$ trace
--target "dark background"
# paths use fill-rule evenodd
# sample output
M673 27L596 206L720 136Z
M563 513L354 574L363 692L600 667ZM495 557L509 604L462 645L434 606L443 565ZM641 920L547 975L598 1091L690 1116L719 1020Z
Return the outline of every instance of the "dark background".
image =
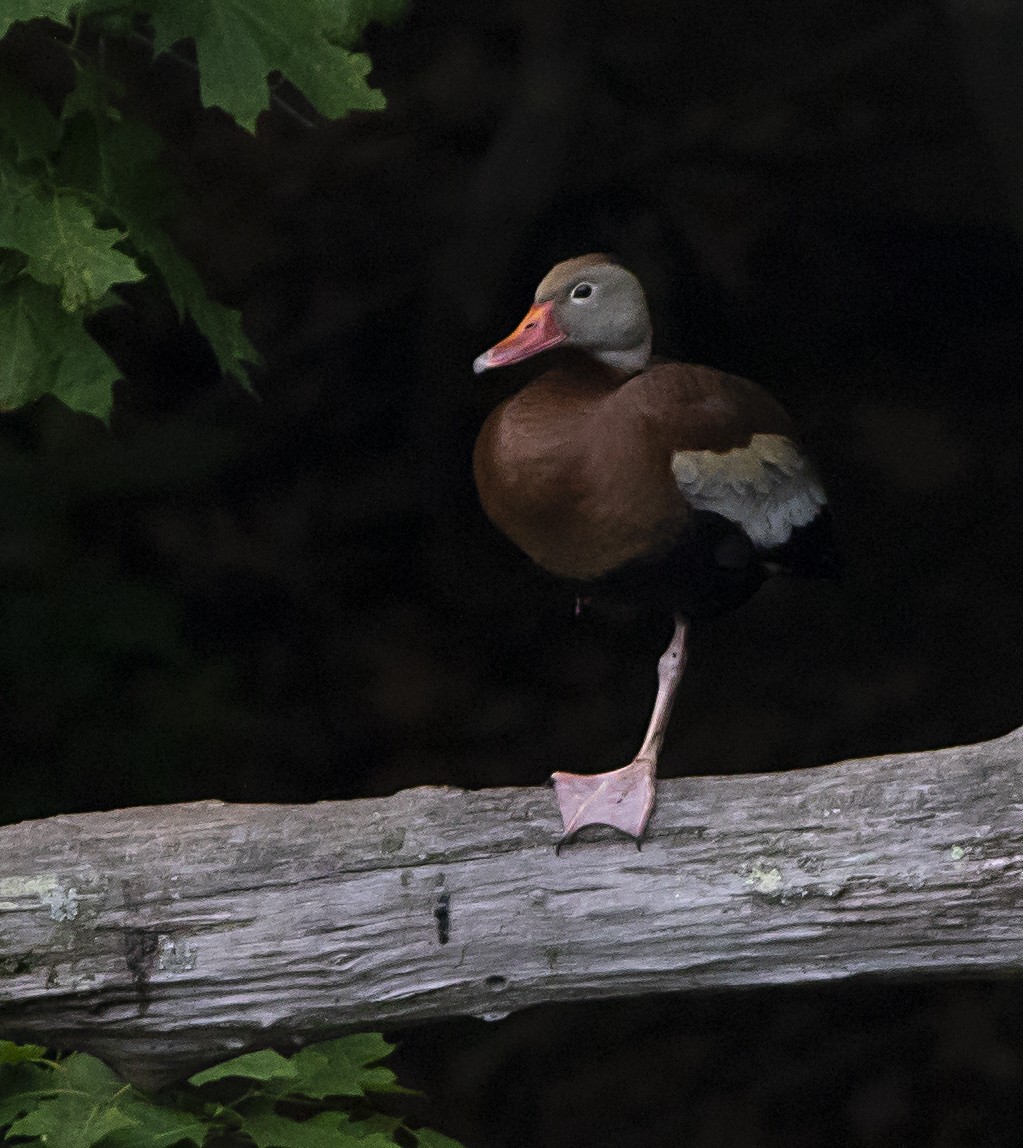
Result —
M218 375L206 347L161 298L135 288L94 329L123 369L111 430L48 401L0 417L0 530L3 819L205 797L242 801L299 801L389 793L406 786L539 784L554 768L600 771L628 761L643 732L670 618L597 612L576 621L570 594L532 569L482 518L471 481L470 448L485 413L529 372L472 376L471 359L518 323L536 283L555 260L594 250L613 250L648 286L659 352L743 373L766 384L795 415L828 483L848 572L842 585L775 582L741 610L700 629L663 758L664 775L768 770L995 737L1022 722L1020 231L1023 224L1023 17L1012 6L809 0L787 4L419 0L400 23L365 36L389 111L325 125L284 85L254 139L198 105L194 71L138 45L111 53L133 103L164 133L190 196L179 235L218 297L239 307L266 363L257 376L258 403ZM473 1147L1015 1145L1023 1142L1023 991L1012 985L856 985L536 1009L496 1024L461 1020L400 1034L399 1070L431 1096L418 1114ZM46 50L24 41L26 67L46 68Z

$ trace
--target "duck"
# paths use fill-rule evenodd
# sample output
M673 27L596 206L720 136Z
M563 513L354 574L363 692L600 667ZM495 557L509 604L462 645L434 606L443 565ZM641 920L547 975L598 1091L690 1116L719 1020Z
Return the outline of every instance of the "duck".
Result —
M538 566L573 587L578 601L601 597L671 610L675 631L658 664L658 689L646 733L634 760L618 769L593 775L556 771L551 777L564 829L557 851L588 825L612 826L640 844L654 808L658 759L688 657L692 623L739 607L770 578L783 574L835 578L839 572L826 493L787 413L776 399L754 382L713 368L653 357L649 304L639 279L613 256L590 253L558 263L541 281L526 315L512 333L478 356L472 365L476 374L536 358L535 377L489 413L474 444L473 469L480 502L489 520Z

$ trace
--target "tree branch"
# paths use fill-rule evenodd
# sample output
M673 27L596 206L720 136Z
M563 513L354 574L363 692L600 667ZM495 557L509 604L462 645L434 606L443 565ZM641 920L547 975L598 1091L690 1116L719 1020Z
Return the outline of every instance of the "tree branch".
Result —
M384 1028L457 1015L494 1017L537 1003L686 990L830 980L862 975L889 977L1018 975L1023 968L1023 734L1022 730L980 745L856 761L782 774L687 778L661 782L649 839L640 852L621 839L582 842L554 855L560 825L552 794L545 789L458 790L423 788L387 798L300 806L242 806L211 802L49 818L0 829L0 1036L96 1052L136 1083L154 1086L249 1046L298 1044L356 1027Z

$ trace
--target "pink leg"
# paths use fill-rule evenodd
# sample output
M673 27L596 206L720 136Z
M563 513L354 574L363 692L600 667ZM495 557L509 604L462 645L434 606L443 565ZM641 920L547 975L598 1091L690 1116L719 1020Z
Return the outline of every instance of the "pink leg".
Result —
M586 825L606 825L614 827L635 838L639 844L654 804L656 766L678 685L686 666L688 621L678 615L673 639L658 663L659 682L657 695L648 729L639 753L631 763L617 770L595 775L582 775L556 771L552 778L565 829L557 850Z

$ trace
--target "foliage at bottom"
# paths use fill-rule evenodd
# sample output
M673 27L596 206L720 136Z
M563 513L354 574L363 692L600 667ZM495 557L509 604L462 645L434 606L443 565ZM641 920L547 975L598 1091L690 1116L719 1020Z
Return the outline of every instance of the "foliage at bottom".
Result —
M402 1117L380 1110L382 1098L411 1094L381 1062L394 1049L379 1034L355 1035L312 1045L287 1058L271 1049L248 1053L198 1073L179 1089L151 1097L123 1081L103 1062L83 1052L50 1058L42 1047L0 1041L0 1132L8 1144L65 1148L173 1148L177 1145L209 1148L461 1148L456 1142L431 1129L410 1129Z

